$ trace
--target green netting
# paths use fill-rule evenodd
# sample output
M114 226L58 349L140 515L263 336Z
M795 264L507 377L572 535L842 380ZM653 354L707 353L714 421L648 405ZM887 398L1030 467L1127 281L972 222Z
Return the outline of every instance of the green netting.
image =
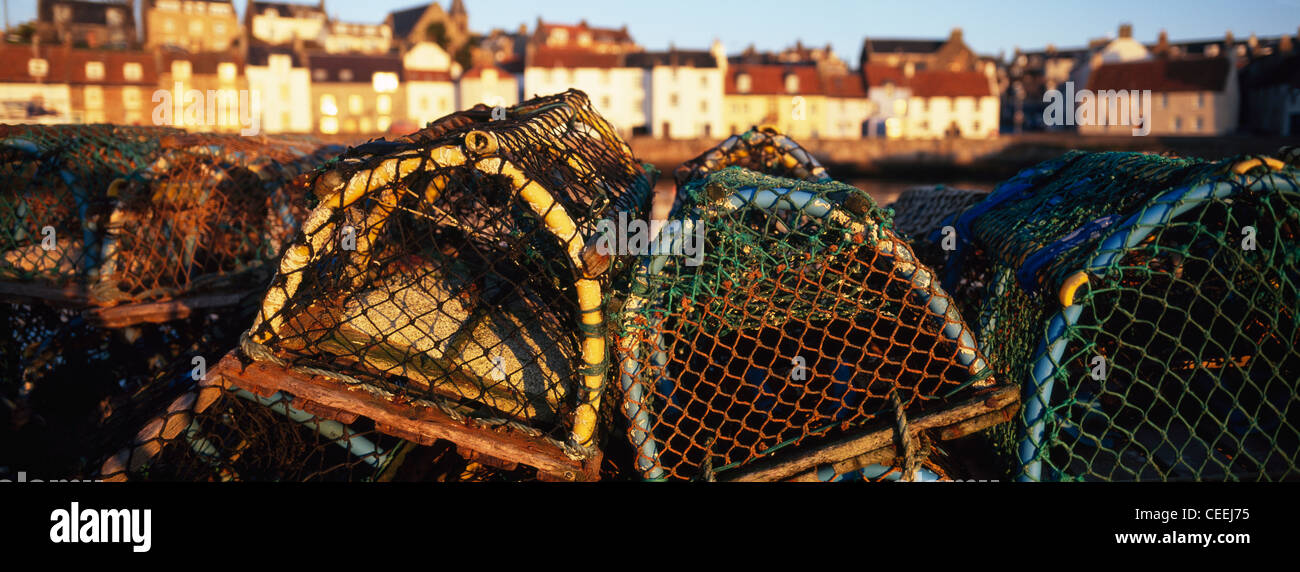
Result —
M457 419L552 440L572 456L585 457L591 450L607 364L603 307L614 257L584 248L604 220L644 216L655 177L633 158L630 149L580 92L572 91L512 106L500 121L484 106L449 116L397 141L375 141L351 150L313 179L317 205L284 257L242 350L251 358L365 389L389 399L435 406Z
M998 376L1024 386L1019 436L1002 444L1020 479L1159 480L1243 480L1295 478L1300 470L1300 409L1295 398L1300 377L1299 319L1300 201L1295 167L1249 158L1214 162L1132 153L1072 153L1026 170L1000 185L986 200L955 217L958 249L946 262L946 287L961 299L980 302L966 307L978 329L981 346Z
M935 404L969 386L992 384L972 336L931 272L917 262L909 246L890 229L890 216L859 189L815 176L813 181L777 177L733 166L687 180L673 214L624 287L628 298L618 314L620 379L637 468L645 478L710 479L788 446L798 446L862 424L883 411L914 410Z

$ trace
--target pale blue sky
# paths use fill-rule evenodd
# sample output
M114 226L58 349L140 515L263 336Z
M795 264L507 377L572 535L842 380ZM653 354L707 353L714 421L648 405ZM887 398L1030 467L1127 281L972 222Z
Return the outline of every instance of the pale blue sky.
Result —
M533 24L539 15L548 21L575 22L583 18L593 25L615 27L627 24L634 39L650 49L664 49L671 43L683 48L705 48L718 36L733 54L753 42L759 49L778 49L800 39L813 46L829 43L854 66L863 37L945 37L953 26L962 26L967 43L982 54L1010 53L1014 46L1037 50L1052 42L1060 47L1083 46L1089 38L1114 35L1120 21L1132 22L1138 40L1154 41L1161 28L1167 29L1172 40L1218 38L1229 28L1242 40L1253 32L1260 35L1296 34L1300 21L1300 0L1097 0L1076 3L1053 0L627 0L466 0L472 29L484 32L494 27L514 29L521 23ZM380 22L390 10L421 4L416 0L325 0L329 14L349 21ZM11 11L9 21L14 24L34 18L36 0L6 0ZM246 0L234 0L242 15ZM451 0L440 0L445 8Z

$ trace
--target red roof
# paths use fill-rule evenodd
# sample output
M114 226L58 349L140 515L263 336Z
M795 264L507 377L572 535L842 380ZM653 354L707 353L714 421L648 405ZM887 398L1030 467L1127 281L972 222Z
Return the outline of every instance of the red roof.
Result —
M1226 87L1230 66L1226 57L1208 58L1170 59L1160 58L1148 61L1104 64L1091 72L1088 84L1090 91L1127 89L1151 90L1155 92L1223 91Z
M451 82L452 78L450 72L446 71L412 70L408 68L405 72L406 81L421 82Z
M907 84L903 69L899 67L876 63L868 63L863 66L862 74L870 87L881 87L887 82L891 82L897 86L902 86Z
M774 95L791 93L786 90L786 76L792 74L798 77L798 89L793 93L805 95L819 95L824 92L816 67L757 64L736 64L727 69L725 88L725 94L754 95ZM742 93L737 86L737 77L742 74L746 74L750 77L751 89Z
M980 72L970 71L954 71L928 70L918 71L908 80L907 84L911 89L913 96L926 98L931 97L982 97L995 95L988 77Z
M867 91L864 86L862 76L854 74L830 76L822 79L825 89L825 94L829 97L860 98L867 98Z
M63 46L42 47L39 56L48 62L48 72L42 81L46 83L96 84L103 85L153 85L157 84L156 61L149 52L130 51L73 49ZM0 48L0 61L7 62L0 66L0 82L23 83L34 82L38 79L29 75L28 60L36 56L33 47L29 45L3 44ZM90 81L86 76L86 66L87 62L103 62L104 78ZM128 63L139 63L142 75L139 80L128 81L125 77L124 66Z
M472 79L481 77L485 70L492 69L496 71L499 79L510 78L511 74L502 68L497 66L480 64L473 67L462 75L462 78L470 78Z
M533 54L529 67L554 68L609 68L622 67L622 58L621 54L601 53L579 49L558 49L538 48Z

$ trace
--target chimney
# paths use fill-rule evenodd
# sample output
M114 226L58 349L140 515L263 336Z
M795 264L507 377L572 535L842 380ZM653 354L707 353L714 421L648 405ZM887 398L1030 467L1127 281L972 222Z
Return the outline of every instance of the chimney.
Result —
M1285 36L1285 35L1281 37L1278 50L1280 54L1281 53L1286 54L1292 52L1294 48L1292 40L1290 36Z
M1118 34L1120 39L1132 39L1132 26L1129 22L1120 24Z
M961 27L954 27L950 34L949 42L955 44L959 44L963 42L963 32Z
M1167 31L1162 29L1159 35L1157 44L1153 50L1154 53L1159 56L1167 56L1169 51L1169 45Z

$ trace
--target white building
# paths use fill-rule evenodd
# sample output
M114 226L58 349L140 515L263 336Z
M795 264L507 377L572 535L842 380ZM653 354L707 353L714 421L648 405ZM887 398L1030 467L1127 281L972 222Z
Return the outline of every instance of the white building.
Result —
M266 43L278 45L292 43L296 40L307 42L321 42L325 34L328 19L322 5L318 6L277 2L264 2L252 1L247 8L246 25L253 38Z
M254 47L249 49L249 58L245 70L250 91L259 102L261 113L261 129L267 133L310 133L313 128L312 110L310 105L303 105L299 102L310 101L311 93L310 72L291 51L277 52L267 48Z
M524 90L527 97L550 95L574 88L585 92L598 112L620 131L625 138L636 128L645 126L647 122L645 76L644 70L639 67L626 67L622 53L598 53L586 50L538 48L530 53L524 73Z
M990 68L986 73L963 71L916 71L907 81L911 92L904 119L903 136L909 138L943 138L947 137L980 138L996 137L999 126L999 100Z
M908 81L915 71L915 66L910 62L901 67L872 63L863 65L862 73L871 103L871 110L866 131L868 137L897 139L904 137L904 124L907 113L907 107L912 95Z
M440 47L432 42L420 42L413 45L403 56L403 65L406 79L407 101L407 119L420 126L451 113L457 111L456 88L453 82L451 57Z
M825 95L824 126L821 131L821 137L832 139L862 139L869 120L873 114L875 106L869 97L861 75L857 74L839 74L823 77L823 84Z
M458 104L461 109L467 109L479 103L483 103L492 106L510 106L519 102L518 78L499 67L480 64L463 73L459 80L459 95Z
M724 133L723 110L726 56L720 43L716 43L711 51L679 51L634 53L627 55L627 64L644 69L643 92L650 95L645 99L644 116L648 131L658 138L712 138Z
M358 53L377 54L388 53L392 44L392 30L387 24L369 24L332 21L327 25L328 32L324 38L324 48L327 53Z

